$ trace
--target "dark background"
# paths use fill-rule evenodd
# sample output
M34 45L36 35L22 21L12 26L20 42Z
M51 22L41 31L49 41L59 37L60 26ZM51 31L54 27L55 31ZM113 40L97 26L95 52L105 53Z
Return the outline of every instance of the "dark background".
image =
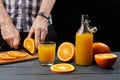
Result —
M120 49L120 35L119 37L120 31L119 29L120 25L120 1L118 0L56 0L56 2L52 12L53 20L53 24L57 33L58 38L57 43L58 45L63 42L65 41L69 41L75 44L75 34L78 29L80 26L81 15L84 14L88 14L91 21L90 25L92 26L96 26L98 29L98 30L94 35L94 42L99 42L97 41L103 42L109 45L112 51L119 51Z

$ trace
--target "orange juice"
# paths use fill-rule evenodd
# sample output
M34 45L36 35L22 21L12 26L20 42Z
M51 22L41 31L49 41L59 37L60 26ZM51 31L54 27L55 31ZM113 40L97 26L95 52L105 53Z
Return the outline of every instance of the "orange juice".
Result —
M81 33L83 34L76 33L76 51L75 58L75 62L77 65L88 66L86 65L91 65L93 60L93 34L89 33Z
M53 63L55 58L55 55L56 43L50 43L46 42L48 43L39 44L38 49L38 55L39 61L43 63L43 62L48 63L46 62L51 63L49 62Z

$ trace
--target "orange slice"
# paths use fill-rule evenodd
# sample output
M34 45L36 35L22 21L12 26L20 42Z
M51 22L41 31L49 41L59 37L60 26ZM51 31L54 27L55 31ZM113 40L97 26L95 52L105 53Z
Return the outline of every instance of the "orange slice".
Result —
M60 45L58 48L57 52L58 58L62 61L66 62L72 60L74 58L75 52L75 46L70 42L64 42L61 44Z
M7 52L5 53L1 53L0 55L0 59L7 60L12 60L17 59L17 57L9 56Z
M23 52L17 51L10 51L9 50L8 55L14 57L23 58L27 56L27 54Z
M61 73L71 72L75 70L75 67L72 65L68 63L57 63L59 64L55 64L50 67L50 69L52 72L56 72Z
M25 48L33 54L35 53L35 40L32 38L26 38L23 43L23 47Z

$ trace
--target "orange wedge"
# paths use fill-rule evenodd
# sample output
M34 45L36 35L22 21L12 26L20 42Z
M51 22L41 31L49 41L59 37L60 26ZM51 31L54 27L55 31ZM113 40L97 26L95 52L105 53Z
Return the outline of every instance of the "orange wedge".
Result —
M55 64L50 67L50 69L52 72L56 72L61 73L71 72L75 70L75 67L72 65L68 63L57 63L59 64Z
M61 44L60 45L58 48L57 53L59 59L64 62L70 61L74 59L75 51L75 46L70 42L64 42Z
M7 52L5 53L1 53L0 55L0 59L7 60L12 60L17 59L17 57L9 56Z
M32 38L26 38L23 43L23 47L25 48L33 54L35 53L35 40Z
M23 58L27 56L27 54L23 52L17 51L10 51L9 50L8 55L14 57Z

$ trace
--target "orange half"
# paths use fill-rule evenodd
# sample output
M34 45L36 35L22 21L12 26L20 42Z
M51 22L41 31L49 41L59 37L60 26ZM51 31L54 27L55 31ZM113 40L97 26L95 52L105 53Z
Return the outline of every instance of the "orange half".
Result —
M59 64L55 64L50 67L50 70L53 72L57 72L60 73L58 72L62 73L71 72L75 70L75 67L72 65L68 63L57 63Z
M57 54L59 59L62 61L66 62L72 60L74 58L75 52L75 46L70 42L63 42L58 48Z
M5 53L1 53L0 55L0 59L7 60L12 60L17 59L17 57L9 56L7 52Z
M100 54L96 54L94 57L96 62L100 67L105 68L111 68L112 66L115 62L117 58L117 55L112 53L104 53L106 54L102 53Z
M17 51L10 51L9 50L8 55L14 57L23 58L27 56L27 54L23 52Z
M35 40L32 38L26 38L23 43L23 47L25 48L33 54L35 53Z

